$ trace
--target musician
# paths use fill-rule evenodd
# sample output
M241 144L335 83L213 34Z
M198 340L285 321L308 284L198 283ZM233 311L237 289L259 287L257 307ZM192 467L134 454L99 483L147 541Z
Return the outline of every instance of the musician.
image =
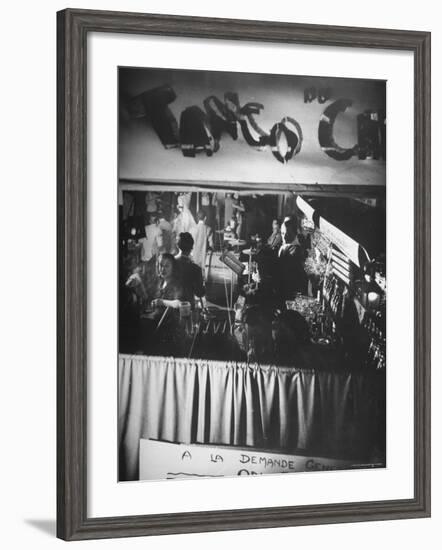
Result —
M309 249L311 245L310 239L310 235L304 235L304 234L300 227L300 222L298 218L295 214L291 214L284 217L284 223L289 222L292 224L295 229L297 239L299 244L304 250L305 259L307 256L307 249Z
M268 247L274 252L277 253L282 245L281 226L279 220L275 219L272 222L272 234L268 237L267 242Z
M282 300L292 299L297 292L307 294L307 286L308 280L303 267L305 256L304 248L300 243L297 237L296 224L290 219L286 219L282 225L281 230L281 234L283 243L278 252L278 270L281 296Z
M204 306L205 289L202 272L201 268L192 260L191 253L194 246L194 240L191 234L187 232L181 232L178 238L177 244L179 249L179 253L175 257L178 269L178 278L183 291L183 300L190 302L192 307L195 308L195 296L201 300Z

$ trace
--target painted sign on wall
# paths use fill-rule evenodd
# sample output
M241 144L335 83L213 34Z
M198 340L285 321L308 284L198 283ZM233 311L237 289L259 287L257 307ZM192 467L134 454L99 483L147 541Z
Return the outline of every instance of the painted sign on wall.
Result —
M264 108L263 103L251 102L242 105L237 92L225 92L223 102L216 96L209 96L203 100L204 109L197 105L188 106L181 112L179 125L169 106L177 97L175 91L169 86L165 85L145 92L129 101L128 110L136 117L143 116L150 122L162 144L167 149L179 147L185 157L194 157L203 151L208 157L219 151L222 135L227 134L235 141L238 137L239 128L247 145L262 150L269 148L276 160L282 163L290 162L302 149L303 131L297 120L288 115L275 123L268 132L260 126L256 118ZM317 132L319 144L323 152L336 161L344 161L356 156L360 159L373 158L377 160L381 158L385 159L385 114L381 111L368 111L358 114L355 121L357 127L358 143L351 147L342 147L336 142L333 131L335 121L340 112L344 112L353 103L352 99L339 98L327 106L319 119ZM326 93L321 92L317 100L323 104L332 93L329 87ZM313 95L312 88L304 90L305 103L311 103Z
M189 179L227 181L273 181L299 183L368 184L381 185L385 184L385 82L369 80L175 70L120 68L120 121L119 152L120 178L135 179Z

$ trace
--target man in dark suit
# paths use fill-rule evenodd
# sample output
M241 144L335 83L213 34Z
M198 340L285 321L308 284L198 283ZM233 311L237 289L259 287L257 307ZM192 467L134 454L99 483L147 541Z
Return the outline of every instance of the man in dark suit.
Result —
M180 252L175 257L178 268L178 276L183 292L183 301L189 301L193 309L195 305L195 297L203 301L205 296L205 289L202 272L201 268L192 261L191 254L194 244L194 240L191 234L187 232L183 232L179 234L177 244Z
M304 270L303 264L305 259L305 251L298 238L295 222L287 218L282 225L281 230L281 234L283 243L280 248L278 254L278 269L279 275L281 296L282 300L292 299L297 292L301 292L303 294L307 294L307 286L308 280Z

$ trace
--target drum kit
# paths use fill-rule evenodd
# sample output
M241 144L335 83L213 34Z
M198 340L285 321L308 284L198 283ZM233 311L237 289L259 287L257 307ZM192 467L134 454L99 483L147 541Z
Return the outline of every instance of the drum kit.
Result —
M248 243L244 240L238 239L232 239L228 241L228 242L235 252L239 253L240 252L242 247L243 247Z
M222 230L218 230L214 231L219 235L219 242L223 241L233 247L238 249L241 247L246 245L247 243L245 240L239 239L234 236L234 234L224 229L220 229Z

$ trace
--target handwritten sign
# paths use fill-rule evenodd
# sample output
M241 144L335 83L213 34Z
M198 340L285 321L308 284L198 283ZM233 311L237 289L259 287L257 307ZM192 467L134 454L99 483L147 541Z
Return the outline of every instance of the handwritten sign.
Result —
M284 454L272 452L257 452L245 448L223 447L199 445L189 445L157 441L146 439L140 439L140 480L177 479L192 479L206 477L244 476L277 473L286 473L348 469L360 466L353 461Z

